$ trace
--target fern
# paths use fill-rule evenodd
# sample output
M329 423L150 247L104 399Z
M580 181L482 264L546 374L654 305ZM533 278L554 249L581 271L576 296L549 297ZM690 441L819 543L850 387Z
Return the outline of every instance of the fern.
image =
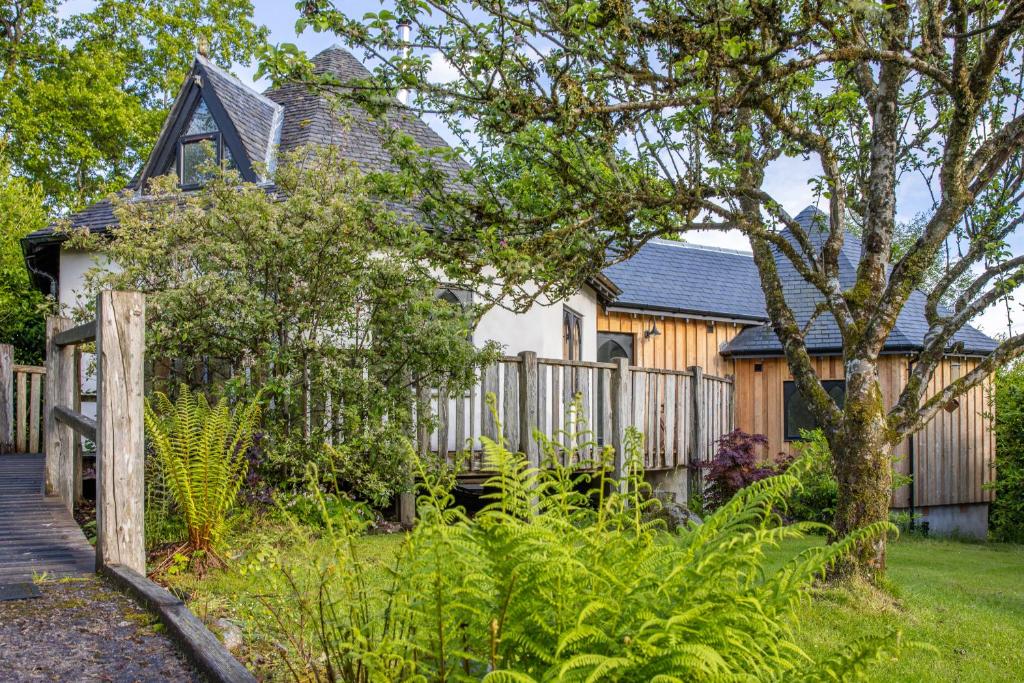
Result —
M176 402L172 402L165 394L158 392L145 404L145 422L150 441L161 468L162 480L181 514L188 534L187 541L175 551L191 558L204 557L204 564L221 562L215 552L228 510L233 506L244 478L247 465L245 454L252 442L253 431L259 418L259 405L256 401L235 410L230 410L225 397L212 406L203 393L194 393L182 385Z
M777 510L798 486L798 469L750 485L700 524L670 534L651 522L644 511L654 504L640 467L641 439L635 432L628 437L628 466L622 481L609 480L600 466L593 475L580 471L583 451L598 453L602 461L610 455L573 437L543 443L544 464L534 468L500 441L483 440L484 458L493 475L487 485L487 506L472 519L453 505L449 479L422 466L417 528L410 533L385 589L371 589L366 573L374 568L358 556L353 538L365 528L357 517L328 531L335 555L322 561L318 581L288 584L293 593L286 610L279 605L274 615L300 655L291 665L297 679L340 680L361 682L430 680L522 683L528 681L841 681L863 677L873 663L900 651L900 640L891 635L836 646L836 651L816 660L799 647L792 636L796 612L811 585L856 544L888 532L888 525L871 526L836 544L802 552L778 569L767 566L766 553L784 541L816 530L814 523L783 526ZM278 570L292 577L304 575L284 560Z

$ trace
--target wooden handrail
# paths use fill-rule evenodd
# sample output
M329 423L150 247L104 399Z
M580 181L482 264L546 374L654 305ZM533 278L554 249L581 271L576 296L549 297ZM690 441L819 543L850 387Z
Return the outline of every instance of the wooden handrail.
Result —
M53 408L54 416L60 421L70 427L77 433L95 442L97 427L95 420L83 414L74 411L64 406L57 406Z
M96 339L96 333L97 325L95 320L93 320L76 326L59 333L55 336L53 341L56 346L61 347L91 342Z
M45 374L45 367L19 364L13 364L13 371L16 375L18 373L35 374Z
M46 426L46 487L72 512L78 494L81 468L79 443L82 436L93 440L96 448L96 554L97 568L120 563L142 574L146 571L143 522L144 468L143 412L145 299L140 292L102 291L96 299L97 320L75 326L66 318L51 316L47 319ZM94 340L96 344L97 403L95 421L77 411L80 401L80 352L74 346Z

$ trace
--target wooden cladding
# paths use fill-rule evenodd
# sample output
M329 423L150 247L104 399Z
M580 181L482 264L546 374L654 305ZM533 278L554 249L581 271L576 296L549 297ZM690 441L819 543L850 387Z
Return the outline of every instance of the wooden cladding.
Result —
M962 396L957 404L939 412L930 423L914 435L914 506L925 506L989 502L993 494L984 487L994 479L993 464L995 449L991 410L988 399L993 385L990 380ZM793 453L795 443L784 439L783 386L792 376L784 359L780 358L736 359L736 426L748 432L765 434L768 438L767 454ZM879 376L884 402L887 408L895 403L907 380L909 358L905 356L883 356L879 362ZM949 357L937 369L926 394L927 398L977 365L978 359ZM832 356L813 358L816 373L821 380L843 380L844 374L841 357ZM894 451L895 470L908 475L910 440L904 440ZM895 492L892 504L897 507L908 507L910 487L906 485Z
M4 344L0 346L0 452L33 453L40 453L40 441L43 403L42 386L46 370L41 367L13 364L13 346Z
M733 374L733 362L720 354L721 349L745 327L737 323L712 321L703 319L675 317L616 311L608 312L599 309L597 323L598 332L628 333L634 336L634 364L641 367L675 370L685 370L692 366L697 366L714 375L725 376ZM661 334L645 337L644 332L656 325Z

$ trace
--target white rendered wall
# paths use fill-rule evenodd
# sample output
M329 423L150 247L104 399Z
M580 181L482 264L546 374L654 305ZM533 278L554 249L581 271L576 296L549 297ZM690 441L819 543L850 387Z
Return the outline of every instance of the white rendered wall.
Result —
M83 311L88 304L86 292L86 273L99 266L111 270L118 270L117 264L112 264L107 258L94 252L60 249L60 260L58 301L62 315L71 317ZM95 358L93 354L82 354L81 390L84 395L81 407L82 413L95 418L95 403L90 396L96 392L95 371Z
M115 271L119 270L116 264L112 264L107 258L94 252L60 249L60 264L58 302L63 315L72 314L84 307L89 302L85 302L85 277L87 272L94 268L99 267Z
M515 355L522 351L534 351L542 358L563 359L563 307L568 306L583 317L583 361L596 361L596 322L598 311L598 301L595 293L590 287L586 287L563 302L546 305L538 303L524 313L517 314L494 306L483 315L473 335L474 342L481 345L487 341L495 341L502 345L505 355Z

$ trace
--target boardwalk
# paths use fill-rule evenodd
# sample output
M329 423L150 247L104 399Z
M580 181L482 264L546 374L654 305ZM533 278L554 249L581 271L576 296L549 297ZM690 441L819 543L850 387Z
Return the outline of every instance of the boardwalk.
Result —
M44 461L42 455L0 455L0 585L29 581L35 576L45 574L53 578L91 575L95 568L95 552L73 518L57 498L43 495Z

